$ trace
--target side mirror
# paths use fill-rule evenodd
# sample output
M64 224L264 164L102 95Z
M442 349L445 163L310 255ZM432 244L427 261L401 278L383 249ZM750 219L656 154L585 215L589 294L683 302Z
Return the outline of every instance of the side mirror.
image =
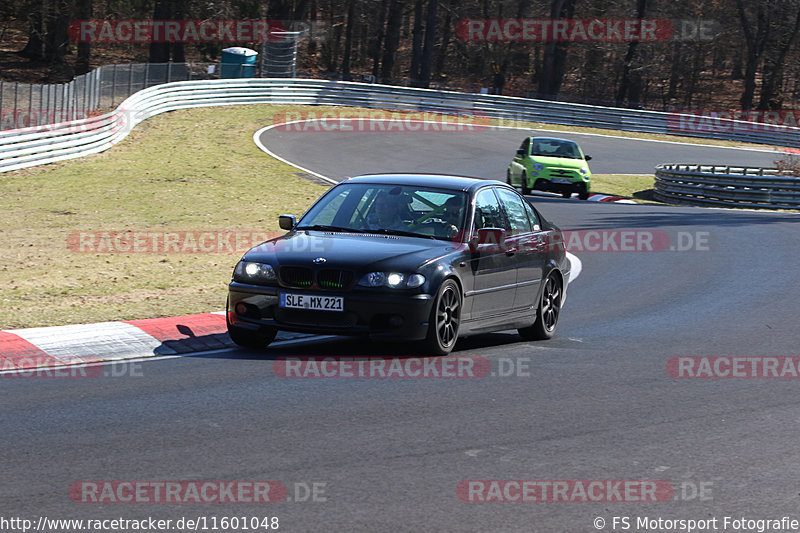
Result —
M587 161L591 160L593 158L589 155L585 155L584 158Z
M293 215L279 215L279 227L284 230L289 231L295 227L296 223L296 217Z
M506 230L501 228L480 228L470 241L469 245L471 252L484 251L505 251Z
M518 148L520 149L517 149L516 154L520 156L526 156L527 154L526 150L522 148Z

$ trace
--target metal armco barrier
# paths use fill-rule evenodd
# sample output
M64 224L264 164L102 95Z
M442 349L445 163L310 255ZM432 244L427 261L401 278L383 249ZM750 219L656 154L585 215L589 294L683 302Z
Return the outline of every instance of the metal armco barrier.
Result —
M185 108L240 104L320 105L347 106L406 111L425 111L518 121L526 121L655 133L670 133L668 119L674 120L675 114L603 107L492 95L484 95L349 82L277 78L246 79L195 80L167 83L143 89L129 97L113 112L92 118L23 129L0 131L0 172L9 171L83 156L103 151L124 139L136 124L159 113ZM786 146L800 146L800 128L776 127L767 131L732 131L698 134L694 135Z
M654 195L657 200L673 203L683 203L704 206L724 206L775 209L800 209L800 177L792 176L791 172L770 168L751 168L703 165L675 164L664 164L656 167L656 174Z

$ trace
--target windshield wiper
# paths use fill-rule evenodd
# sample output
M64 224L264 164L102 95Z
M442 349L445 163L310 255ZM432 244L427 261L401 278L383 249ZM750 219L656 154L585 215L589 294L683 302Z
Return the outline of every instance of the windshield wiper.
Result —
M350 228L328 225L324 225L314 224L316 225L300 226L295 227L296 230L313 230L320 231L343 232L356 232L357 230Z
M403 236L415 237L432 239L436 239L436 237L432 235L421 234L409 231L400 230L394 229L390 229L381 228L377 229L370 229L362 230L363 233L370 233Z

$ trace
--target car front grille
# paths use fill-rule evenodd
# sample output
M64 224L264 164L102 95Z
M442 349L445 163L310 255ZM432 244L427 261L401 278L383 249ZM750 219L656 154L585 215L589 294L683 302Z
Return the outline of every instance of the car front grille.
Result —
M310 287L313 281L312 275L312 271L310 268L298 267L281 267L280 272L281 281L287 286L303 288Z
M577 173L572 170L556 168L550 168L549 171L551 177L563 178L567 178L571 179L575 177Z
M320 288L327 289L345 289L349 288L353 281L353 273L349 271L339 270L323 270L317 274L317 281Z
M353 283L354 275L352 271L335 269L327 269L316 272L316 284L320 289L329 290L345 290L350 288ZM285 266L280 268L280 278L283 284L289 287L302 288L311 288L315 280L315 274L312 269L304 267Z

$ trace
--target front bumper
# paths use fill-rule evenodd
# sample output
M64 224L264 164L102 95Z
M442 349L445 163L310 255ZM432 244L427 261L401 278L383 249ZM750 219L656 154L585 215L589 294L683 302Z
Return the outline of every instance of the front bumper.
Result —
M570 183L555 183L549 180L550 179L538 178L534 184L533 189L548 192L564 193L566 192L578 194L583 193L588 191L588 182L582 181L574 181Z
M228 299L228 322L237 327L253 330L270 327L282 330L316 334L368 336L378 339L421 340L426 337L434 296L427 294L401 292L394 294L385 290L356 289L342 293L277 287L269 287L230 282ZM281 292L314 296L342 296L344 300L344 311L321 311L280 307L280 296Z

